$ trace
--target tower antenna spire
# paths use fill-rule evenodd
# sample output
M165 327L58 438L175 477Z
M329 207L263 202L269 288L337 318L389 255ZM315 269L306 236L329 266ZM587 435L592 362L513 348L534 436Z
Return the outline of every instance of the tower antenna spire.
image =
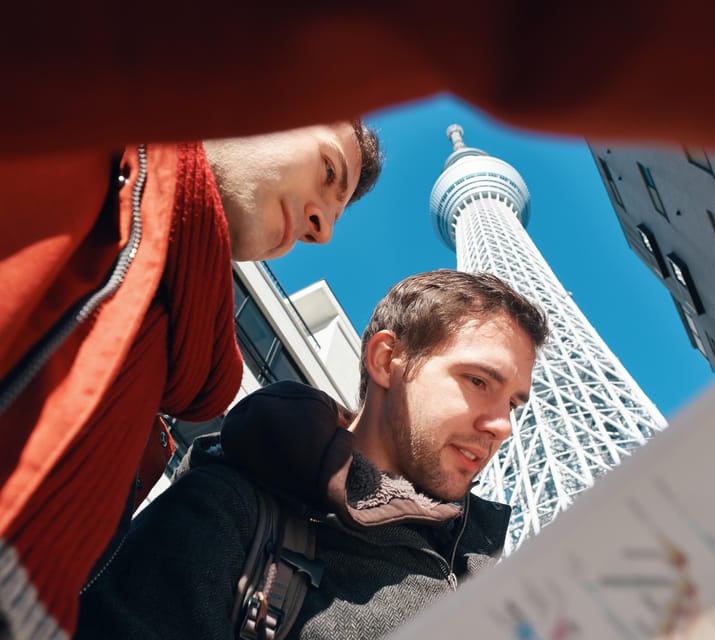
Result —
M453 146L453 151L457 151L466 147L463 138L463 129L460 125L456 124L451 124L447 129L446 134Z

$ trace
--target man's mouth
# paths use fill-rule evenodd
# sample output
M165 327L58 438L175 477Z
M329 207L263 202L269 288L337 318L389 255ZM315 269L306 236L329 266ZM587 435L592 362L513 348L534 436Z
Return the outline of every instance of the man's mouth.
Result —
M485 459L487 454L480 449L475 449L467 448L457 445L452 445L461 462L462 466L466 467L468 470L476 472Z
M473 461L477 460L477 456L471 452L465 449L458 447L457 448L464 456Z

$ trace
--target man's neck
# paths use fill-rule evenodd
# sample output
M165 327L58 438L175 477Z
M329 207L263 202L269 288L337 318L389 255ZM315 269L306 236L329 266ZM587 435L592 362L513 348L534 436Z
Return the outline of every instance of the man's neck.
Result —
M379 414L366 403L359 411L356 417L348 427L354 436L355 449L370 460L378 470L400 475L400 470L395 467L390 458L391 444L388 438L388 432L381 423Z

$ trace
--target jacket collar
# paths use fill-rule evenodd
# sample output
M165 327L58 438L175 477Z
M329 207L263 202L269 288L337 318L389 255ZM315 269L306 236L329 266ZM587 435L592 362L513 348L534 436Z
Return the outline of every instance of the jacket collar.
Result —
M251 480L295 505L303 505L313 512L334 513L348 526L368 527L401 522L439 523L451 520L461 515L462 509L459 504L441 502L418 492L410 482L403 478L380 472L369 460L354 450L354 435L337 425L337 405L327 394L296 382L281 382L263 388L244 398L226 415L220 436L208 436L197 440L192 448L188 462L190 467L220 460L238 468Z
M402 477L381 472L365 457L358 452L354 452L346 480L339 494L334 495L336 510L344 519L363 526L371 526L402 522L442 522L457 518L463 511L459 504L442 502L417 491L409 481Z

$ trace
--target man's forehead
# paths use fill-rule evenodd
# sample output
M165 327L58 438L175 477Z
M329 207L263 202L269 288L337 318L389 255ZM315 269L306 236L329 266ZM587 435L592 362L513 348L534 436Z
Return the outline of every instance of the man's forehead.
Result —
M503 311L497 311L492 313L478 316L466 314L458 324L456 334L467 334L474 333L494 335L512 334L519 326L515 319Z
M357 142L357 138L355 128L352 122L345 120L347 121L340 121L334 122L328 125L327 126L339 132L354 136Z
M465 313L461 318L454 322L441 341L432 348L432 353L443 353L459 342L472 339L476 341L504 340L520 333L524 334L534 351L532 341L516 320L507 313L499 310L488 314L477 314Z

